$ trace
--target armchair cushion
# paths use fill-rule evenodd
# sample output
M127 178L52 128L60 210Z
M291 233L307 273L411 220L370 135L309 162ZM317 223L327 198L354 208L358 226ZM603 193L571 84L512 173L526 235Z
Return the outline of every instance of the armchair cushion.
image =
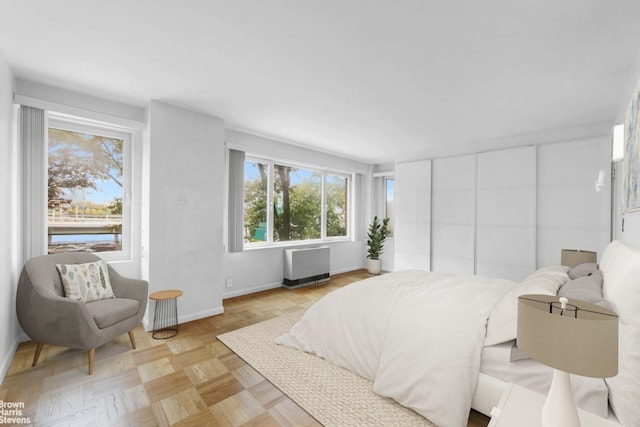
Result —
M139 302L136 300L125 298L111 298L90 302L85 305L90 314L93 318L98 328L103 329L116 323L133 316L138 312L139 306Z
M109 278L108 264L103 260L79 264L55 264L60 273L66 297L87 302L95 301L110 298L114 298L113 290Z

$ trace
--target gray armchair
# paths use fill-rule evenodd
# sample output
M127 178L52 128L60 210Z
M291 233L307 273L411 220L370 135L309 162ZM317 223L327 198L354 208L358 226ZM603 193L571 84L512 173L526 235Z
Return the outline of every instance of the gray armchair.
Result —
M17 291L16 308L19 322L24 331L37 345L32 366L36 366L39 356L44 344L50 344L88 351L89 376L93 373L95 349L121 335L128 332L132 347L136 348L133 331L140 323L146 309L148 290L148 282L121 276L109 265L109 276L115 297L86 303L65 297L62 282L55 264L78 264L97 261L99 257L90 253L70 252L35 257L26 262L20 277Z

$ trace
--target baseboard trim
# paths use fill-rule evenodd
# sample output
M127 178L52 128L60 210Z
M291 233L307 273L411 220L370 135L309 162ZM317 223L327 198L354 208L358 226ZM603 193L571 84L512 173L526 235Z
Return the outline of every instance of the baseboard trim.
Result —
M216 315L222 314L224 313L224 309L223 305L218 307L215 307L211 309L205 310L198 312L186 314L178 317L180 323L184 323L209 317Z
M353 266L344 268L337 270L331 271L331 275L333 275L345 273L354 271L362 269L366 269L366 266L364 265L359 265L357 266Z
M223 296L223 300L235 297L251 294L263 291L277 288L282 287L282 283L278 282L276 283L271 283L250 288L246 289L243 289L231 292L225 293Z
M141 323L145 332L149 332L151 331L150 327L151 328L150 322L148 321L146 317L144 318L143 319Z
M5 377L15 356L15 354L20 343L29 340L25 334L19 334L15 338L13 344L3 356L2 354L2 362L0 365L0 383L4 382ZM22 335L28 339L22 339Z
M220 306L214 308L197 312L178 316L178 324L180 324L209 317L216 315L223 314L224 312L224 306ZM149 319L143 319L142 324L146 332L151 332L153 329L153 313L149 313Z
M245 289L224 293L223 300L259 292L272 289L283 287L283 284L280 282L276 282L257 286L251 288ZM330 272L329 281L331 276L343 273L345 273L366 268L361 265L357 266L354 266L332 271ZM308 284L312 284L315 282L311 282Z

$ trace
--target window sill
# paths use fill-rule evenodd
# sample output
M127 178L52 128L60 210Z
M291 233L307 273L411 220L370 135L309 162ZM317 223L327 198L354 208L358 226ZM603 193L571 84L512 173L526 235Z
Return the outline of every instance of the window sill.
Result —
M129 253L119 252L110 252L106 251L104 252L93 252L93 254L98 256L108 263L110 264L114 264L130 262L132 261L132 257Z
M314 240L294 242L282 242L267 244L252 244L248 245L246 243L242 251L256 251L263 250L284 249L295 248L314 247L337 243L347 243L355 241L348 237L344 238L339 238L323 240Z

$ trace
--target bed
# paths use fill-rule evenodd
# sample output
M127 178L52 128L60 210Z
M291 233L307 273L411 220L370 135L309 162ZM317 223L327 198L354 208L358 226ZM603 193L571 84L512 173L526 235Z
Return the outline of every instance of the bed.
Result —
M470 407L488 415L497 403L507 383L513 382L543 393L547 391L551 381L551 369L532 360L516 348L517 296L525 294L558 294L608 306L619 315L619 373L615 378L603 379L571 376L578 407L604 417L617 418L625 426L640 426L640 347L640 251L616 240L607 247L599 265L582 265L570 270L559 265L539 269L520 282L476 276L447 274L412 270L395 272L357 282L329 294L313 305L290 331L276 339L277 343L314 354L372 381L374 392L393 399L419 413L441 427L466 427Z

